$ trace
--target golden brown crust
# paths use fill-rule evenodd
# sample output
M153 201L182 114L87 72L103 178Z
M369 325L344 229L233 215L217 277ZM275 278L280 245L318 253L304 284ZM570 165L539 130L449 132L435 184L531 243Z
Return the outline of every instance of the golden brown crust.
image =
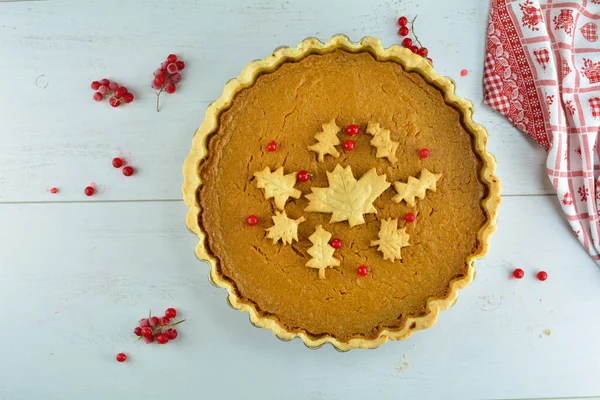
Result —
M308 347L315 348L329 342L338 349L343 351L355 348L373 348L385 343L388 339L397 340L409 337L414 331L430 327L436 322L439 312L448 308L456 301L458 290L467 286L473 279L475 271L473 265L475 260L481 258L487 254L490 236L496 230L497 212L500 201L500 183L495 174L496 163L494 158L486 151L487 133L484 128L474 123L472 119L472 103L455 95L453 82L449 79L436 74L431 66L426 60L399 46L393 46L384 50L379 40L371 37L366 37L358 43L352 43L346 36L338 35L323 43L314 38L306 39L294 48L280 48L267 58L248 64L237 78L226 83L222 96L208 107L205 120L195 134L191 151L183 166L184 183L183 188L183 198L189 209L186 220L188 228L198 236L199 241L195 251L198 258L208 261L211 267L210 277L212 282L228 291L228 301L234 307L249 314L251 322L257 326L272 330L280 339L291 340L298 335ZM332 336L314 336L307 332L290 332L272 315L265 316L253 305L242 301L237 295L234 285L219 273L218 261L211 253L206 245L206 234L199 225L198 218L200 211L197 194L202 184L199 174L199 167L208 154L208 139L218 127L220 113L230 106L237 93L243 89L252 85L257 77L263 72L273 70L286 61L292 60L297 61L310 54L331 52L340 49L351 52L366 51L372 54L379 60L388 60L398 62L408 71L417 72L443 93L445 101L461 111L463 125L472 136L475 151L482 161L483 166L480 172L480 180L487 188L487 195L482 201L482 207L486 214L487 219L478 232L478 247L466 260L467 272L463 277L454 279L450 283L447 296L443 298L433 298L428 301L427 307L430 312L418 317L409 317L403 327L398 329L383 329L375 339L353 338L347 341L341 341Z

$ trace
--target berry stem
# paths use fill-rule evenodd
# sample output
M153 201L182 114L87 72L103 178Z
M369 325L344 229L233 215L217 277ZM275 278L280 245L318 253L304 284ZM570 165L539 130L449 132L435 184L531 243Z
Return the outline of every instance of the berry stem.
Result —
M155 93L157 97L156 102L156 111L158 114L159 110L159 103L160 95L163 91L165 86L165 84L163 84L158 92Z
M417 14L412 20L411 23L411 30L415 39L419 44L420 47L424 47L423 46L418 37L414 28L414 24L418 16Z

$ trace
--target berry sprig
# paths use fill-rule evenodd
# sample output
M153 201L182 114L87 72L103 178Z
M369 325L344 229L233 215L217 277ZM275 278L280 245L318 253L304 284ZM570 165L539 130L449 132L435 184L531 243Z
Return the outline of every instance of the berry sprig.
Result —
M113 107L118 107L124 103L131 103L134 99L134 95L128 92L128 89L124 86L122 86L105 78L99 81L94 81L91 83L91 87L95 92L93 96L93 99L98 102L103 100L105 96L109 96L109 104Z
M414 26L417 16L414 17L410 22L410 29L408 26L409 23L407 18L403 16L398 19L398 24L400 28L398 32L399 35L406 38L402 40L402 45L406 48L426 59L431 63L433 63L432 59L428 57L428 49L422 45L415 31ZM415 45L413 41L410 37L407 37L411 32L419 46Z
M159 99L163 91L169 94L173 94L176 90L176 84L180 82L182 78L180 73L185 67L185 63L177 58L176 54L170 54L167 58L154 73L154 78L152 84L152 88L159 90L156 94L157 96L156 107L156 111L159 112Z
M165 312L164 316L160 318L149 315L149 317L140 320L138 327L134 328L133 332L139 339L143 338L146 343L152 343L155 341L160 344L165 344L170 341L175 340L178 336L178 332L173 327L184 322L186 320L180 320L176 322L171 322L177 315L175 308L168 308Z

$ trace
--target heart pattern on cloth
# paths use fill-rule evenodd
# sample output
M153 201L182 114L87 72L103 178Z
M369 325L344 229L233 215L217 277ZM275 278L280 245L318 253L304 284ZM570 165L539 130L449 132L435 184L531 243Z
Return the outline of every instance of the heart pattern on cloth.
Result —
M545 71L550 59L550 53L548 49L544 48L536 50L535 51L534 49L533 54L536 60L542 67Z
M597 24L590 22L587 23L580 28L580 30L584 38L590 42L594 42L598 41L598 28Z

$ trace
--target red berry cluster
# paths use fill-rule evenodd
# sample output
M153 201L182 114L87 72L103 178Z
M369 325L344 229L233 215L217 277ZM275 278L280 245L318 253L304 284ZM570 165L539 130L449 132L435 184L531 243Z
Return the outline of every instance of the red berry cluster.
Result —
M415 16L411 22L410 20L410 28L408 27L409 21L404 15L398 19L398 24L400 27L398 33L400 36L405 37L402 42L403 47L408 49L426 59L431 63L434 61L430 58L428 58L428 49L422 45L416 34L414 27L415 22L417 17ZM410 34L411 30L415 40L419 45L418 47L410 37L406 37Z
M154 73L154 78L152 83L152 87L158 90L157 95L156 111L159 112L159 101L160 95L163 91L169 94L176 92L176 84L180 82L182 78L180 71L182 71L185 67L185 63L177 58L176 54L170 54L167 58Z
M517 279L522 279L525 274L523 270L524 269L518 268L512 272L512 276ZM548 276L547 272L543 271L539 271L536 276L539 281L543 281L547 280Z
M359 129L358 125L353 124L346 126L346 134L350 136L355 136L359 134ZM355 141L353 140L347 140L343 142L343 147L346 151L350 151L354 150L355 146Z
M91 83L91 87L95 92L93 96L93 99L98 102L103 100L105 96L109 96L109 104L113 107L119 107L123 103L131 103L134 99L134 95L128 92L128 89L124 86L120 86L118 83L109 81L109 80L105 78L99 81L94 81Z
M123 175L128 177L131 176L135 173L135 169L131 166L127 165L127 166L123 167L122 171ZM112 160L112 164L114 168L121 168L125 163L123 159L119 157L117 157Z
M139 321L139 327L134 328L133 332L139 339L143 338L146 343L151 343L155 341L160 344L164 344L177 338L178 334L177 330L172 328L186 320L180 320L176 322L171 322L177 315L175 308L168 308L165 312L164 316L160 318L155 316L149 316L149 318L144 318Z

